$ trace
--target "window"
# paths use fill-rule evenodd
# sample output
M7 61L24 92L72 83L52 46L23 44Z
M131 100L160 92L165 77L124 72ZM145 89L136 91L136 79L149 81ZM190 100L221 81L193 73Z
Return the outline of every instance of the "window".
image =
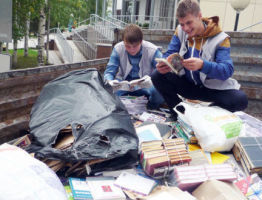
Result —
M147 0L146 3L145 16L145 20L149 20L150 13L151 9L151 0Z
M160 20L162 20L166 17L171 17L171 19L174 15L175 0L161 0L160 5L160 13L159 11Z

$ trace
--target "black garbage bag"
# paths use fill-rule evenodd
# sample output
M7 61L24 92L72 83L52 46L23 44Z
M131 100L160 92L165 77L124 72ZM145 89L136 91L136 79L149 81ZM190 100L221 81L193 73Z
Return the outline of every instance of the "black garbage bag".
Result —
M83 70L78 70L70 72L59 77L45 85L31 111L30 128L30 132L34 138L32 144L27 151L34 152L36 157L41 158L57 159L67 161L80 161L97 159L101 158L112 159L113 164L107 162L111 170L120 163L124 165L137 160L138 148L138 139L129 115L119 98L113 94L112 88L107 84L105 84L99 72L95 69L87 69ZM70 148L63 150L53 148L60 130L68 126L72 125L72 132L75 141ZM121 160L122 156L126 161ZM117 165L118 157L120 162Z

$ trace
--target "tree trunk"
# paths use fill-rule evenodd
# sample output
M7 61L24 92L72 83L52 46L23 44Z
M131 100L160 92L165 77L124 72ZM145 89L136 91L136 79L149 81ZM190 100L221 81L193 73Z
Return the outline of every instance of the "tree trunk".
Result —
M27 57L28 55L28 46L29 36L30 22L30 13L29 11L28 17L26 21L26 30L24 44L24 57Z
M50 6L48 2L48 14L47 29L47 35L46 50L46 64L49 64L49 36L50 22Z
M13 45L13 49L12 64L12 69L16 68L17 66L17 40L14 40Z
M9 43L7 41L6 46L6 54L9 54Z
M39 22L38 27L38 65L40 66L44 65L44 44L45 28L46 18L45 9L45 5L47 4L44 4L41 9L40 12Z

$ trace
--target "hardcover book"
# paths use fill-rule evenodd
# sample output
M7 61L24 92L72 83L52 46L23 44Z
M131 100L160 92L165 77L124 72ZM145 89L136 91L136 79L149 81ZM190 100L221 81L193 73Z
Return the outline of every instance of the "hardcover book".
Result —
M243 167L247 174L254 173L262 174L262 158L261 160L262 154L262 137L239 137L233 149L234 157L235 155L236 160L240 161Z

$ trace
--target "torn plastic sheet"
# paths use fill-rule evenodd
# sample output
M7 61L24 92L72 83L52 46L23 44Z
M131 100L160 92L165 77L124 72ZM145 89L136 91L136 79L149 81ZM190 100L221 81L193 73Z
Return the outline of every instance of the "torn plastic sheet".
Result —
M138 152L138 139L129 115L119 98L113 94L113 90L109 84L105 84L99 72L95 69L87 69L83 70L78 70L70 72L59 77L45 85L31 111L30 128L30 132L33 136L34 140L28 151L35 152L35 156L39 158L57 159L61 160L70 161L90 160L102 158L113 159L116 164L116 158L123 156L130 155L128 162L130 165L131 157L136 161ZM71 125L74 141L71 147L63 150L53 148L60 130L68 126ZM117 164L109 165L113 168Z

